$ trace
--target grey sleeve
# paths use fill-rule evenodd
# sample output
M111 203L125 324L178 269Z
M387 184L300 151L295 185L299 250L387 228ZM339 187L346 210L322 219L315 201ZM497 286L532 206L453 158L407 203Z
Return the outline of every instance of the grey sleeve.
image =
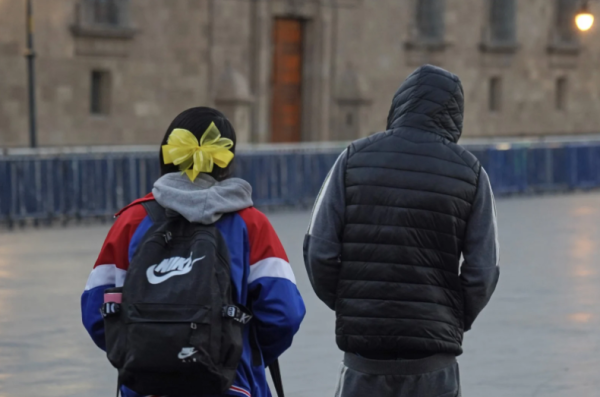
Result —
M460 280L464 298L464 316L465 330L469 330L478 315L488 303L496 287L499 277L499 248L495 202L488 175L482 167L480 175L476 197L472 207L471 213L467 226L465 243L463 253L464 261L461 267Z
M326 179L316 200L307 234L306 234L303 247L305 264L310 281L317 296L331 309L335 310L336 293L341 262L342 236L344 226L345 194L344 180L347 158L347 151L344 151L337 160Z

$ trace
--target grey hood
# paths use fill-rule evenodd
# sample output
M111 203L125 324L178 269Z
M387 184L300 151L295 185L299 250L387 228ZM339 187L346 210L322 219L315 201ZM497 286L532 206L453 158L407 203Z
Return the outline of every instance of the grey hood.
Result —
M161 206L179 213L189 221L207 225L215 223L225 214L239 211L249 207L253 206L252 195L252 189L249 183L239 178L230 178L220 182L206 174L200 174L193 183L187 176L179 173L170 173L163 176L156 181L152 192L156 200Z

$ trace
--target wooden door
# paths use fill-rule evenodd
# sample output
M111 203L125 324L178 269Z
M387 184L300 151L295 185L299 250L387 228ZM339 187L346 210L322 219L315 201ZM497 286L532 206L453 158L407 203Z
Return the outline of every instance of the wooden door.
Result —
M274 20L273 29L273 59L271 101L271 142L301 142L302 63L303 43L303 25L301 20L279 18Z

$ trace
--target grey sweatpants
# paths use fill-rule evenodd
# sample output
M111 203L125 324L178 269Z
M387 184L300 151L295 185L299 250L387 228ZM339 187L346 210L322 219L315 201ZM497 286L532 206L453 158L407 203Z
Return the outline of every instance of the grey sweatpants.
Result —
M419 360L370 360L346 353L335 397L461 397L458 363L454 357L439 355Z

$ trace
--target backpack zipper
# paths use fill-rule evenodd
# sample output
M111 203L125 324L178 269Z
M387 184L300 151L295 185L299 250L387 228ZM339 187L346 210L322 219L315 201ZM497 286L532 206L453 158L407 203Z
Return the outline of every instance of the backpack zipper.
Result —
M163 232L158 232L154 233L153 238L151 238L147 241L148 243L153 241L158 243L158 241L156 241L156 237L161 237L161 240L164 241L164 245L168 247L169 246L170 246L174 239L173 235L171 231L167 231ZM191 237L192 237L197 234L207 234L211 235L212 234L206 231L197 231L190 236Z

